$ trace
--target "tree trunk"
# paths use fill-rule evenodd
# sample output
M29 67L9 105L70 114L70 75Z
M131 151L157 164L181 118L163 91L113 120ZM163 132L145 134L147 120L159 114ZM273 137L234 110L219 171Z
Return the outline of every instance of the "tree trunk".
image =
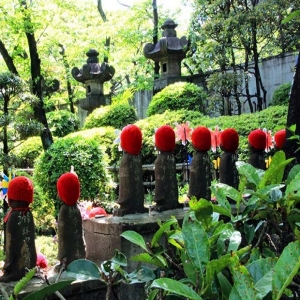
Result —
M19 76L18 72L15 66L12 58L9 54L5 46L1 40L0 41L0 52L4 60L9 71L17 76Z
M249 76L248 78L249 72L249 51L247 50L246 49L245 60L244 74L245 86L247 100L249 107L251 113L253 113L253 105L251 101L251 97L249 87Z
M158 16L157 5L156 0L153 0L152 4L153 8L153 21L154 25L153 34L153 45L156 45L158 41ZM159 68L160 70L159 62L156 62L155 60L154 71L154 78L158 78L159 76Z
M257 44L256 29L257 31L256 21L253 21L252 24L252 37L253 49L254 69L255 78L256 86L257 107L257 110L260 111L263 109L262 103L263 101L262 100L260 86L260 81L261 81L260 77L260 73L258 63L259 63L258 59L259 59Z
M299 62L300 52L299 52L295 69L294 79L293 80L290 97L287 119L287 127L289 127L296 124L295 134L300 136L300 66ZM287 129L287 139L285 145L284 150L288 159L289 158L296 157L294 164L300 164L300 151L296 151L299 146L299 142L297 139L289 140L288 138L292 136L292 133Z
M20 2L24 9L23 14L24 12L24 27L27 28L26 35L27 40L30 54L31 64L32 93L38 97L39 101L34 107L34 114L35 118L41 122L45 126L41 134L42 145L44 150L46 150L50 147L53 142L53 138L47 122L46 115L43 105L44 105L43 100L42 87L41 64L37 49L36 38L35 40L34 32L32 27L30 15L27 7L26 1L22 0Z
M61 49L60 53L62 56L64 66L66 75L67 87L68 97L69 101L70 111L74 114L75 114L74 103L74 94L70 78L70 67L67 59L65 53L65 49L63 45L62 44L58 44Z

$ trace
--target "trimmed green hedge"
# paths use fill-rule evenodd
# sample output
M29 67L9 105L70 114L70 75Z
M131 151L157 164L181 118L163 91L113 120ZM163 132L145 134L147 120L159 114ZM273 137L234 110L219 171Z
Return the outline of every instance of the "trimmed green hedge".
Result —
M56 183L59 177L66 172L70 171L72 164L80 180L81 188L81 192L80 199L87 199L91 200L96 199L101 199L104 197L106 185L108 181L108 179L103 151L97 141L88 137L84 138L80 136L62 138L53 143L50 148L39 157L35 165L34 176L34 182L39 185L42 192L48 199L48 201L54 201L55 208L57 214L61 205L61 201L57 195Z
M174 111L183 109L192 111L193 110L204 113L205 111L205 107L204 102L207 98L207 94L203 88L191 83L183 82L177 82L166 87L158 93L154 95L148 107L147 111L147 115L150 116L157 114L161 114L168 110Z
M46 114L49 127L51 131L54 136L61 137L65 136L70 133L73 132L77 131L79 128L79 120L78 116L74 114L67 110L58 110L54 111L51 111Z
M132 124L136 122L138 118L134 107L128 104L111 104L113 105L105 106L101 107L94 110L91 114L87 116L86 121L85 119L84 129L88 129L92 128L110 126L120 129L129 124Z

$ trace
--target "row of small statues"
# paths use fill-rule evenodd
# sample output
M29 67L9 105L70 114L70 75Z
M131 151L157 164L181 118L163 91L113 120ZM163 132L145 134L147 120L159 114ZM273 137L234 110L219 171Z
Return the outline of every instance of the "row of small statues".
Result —
M134 125L129 125L123 128L120 138L121 142L121 147L124 151L119 170L119 197L117 202L120 206L114 211L114 215L121 216L128 214L145 212L144 201L144 189L142 175L142 166L141 159L139 154L142 146L142 134L140 129ZM155 204L153 210L158 212L178 208L182 206L178 201L178 182L176 176L176 166L173 151L175 147L175 133L172 127L168 125L163 125L155 133L155 146L158 152L154 167L155 175L155 191L154 200ZM190 175L188 197L211 199L211 162L209 152L211 148L211 133L209 129L203 126L199 126L193 130L191 137L191 142L194 152L190 167ZM237 151L239 144L239 136L236 130L232 128L228 128L220 133L220 147L223 153L221 154L219 166L219 182L238 188L239 180L239 176L236 167L236 162L238 158ZM266 169L265 156L265 150L267 143L267 135L262 129L256 129L251 132L248 137L250 156L248 162L256 168ZM276 149L281 149L285 141L285 129L277 132L274 137Z
M12 179L9 183L7 197L10 209L4 219L5 227L5 252L6 256L2 276L0 281L7 282L19 280L25 275L26 269L35 267L37 258L35 243L35 228L33 216L30 210L30 205L33 201L34 188L31 180L24 176L19 176ZM58 177L57 186L58 195L62 202L58 217L58 257L59 263L55 269L59 270L76 259L85 258L86 252L82 227L82 218L77 203L80 197L80 184L77 174L72 170ZM148 210L144 207L144 189L142 177L142 165L140 155L142 144L142 132L136 125L128 125L121 131L121 146L124 152L121 160L119 172L119 196L117 202L119 206L114 212L114 216L122 216L134 213L143 213ZM165 125L159 128L155 134L155 145L159 153L155 162L155 203L154 210L162 211L178 208L182 206L178 201L178 185L176 175L176 166L173 151L175 147L175 133L172 127ZM197 127L192 134L192 146L195 151L190 167L190 179L188 197L211 199L210 187L211 183L211 164L208 152L211 147L211 133L206 127ZM219 169L220 177L220 182L236 187L238 186L238 176L235 165L237 158L236 152L239 142L238 134L234 129L230 128L222 131L220 138L220 148L224 151L221 156ZM249 135L248 139L252 153L248 161L255 166L264 168L260 164L265 146L265 132L257 130ZM285 135L281 134L281 147L277 142L277 147L281 148L285 139Z

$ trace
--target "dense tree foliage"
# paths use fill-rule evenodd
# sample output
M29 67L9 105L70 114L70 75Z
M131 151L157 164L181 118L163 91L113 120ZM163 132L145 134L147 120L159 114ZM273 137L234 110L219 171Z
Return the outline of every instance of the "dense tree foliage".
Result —
M191 66L196 72L219 68L223 73L232 72L236 73L242 71L244 75L245 91L238 93L238 86L233 83L236 106L239 113L241 112L240 105L241 97L245 96L251 112L264 109L266 106L266 91L260 75L259 60L262 58L290 51L295 51L299 46L299 26L295 20L285 24L281 23L282 19L288 15L289 11L299 7L300 3L298 0L292 2L281 0L249 1L242 1L238 0L230 1L208 1L196 0L195 3L195 11L191 21L191 25L190 38L192 43L189 60ZM254 76L256 87L255 94L250 94L248 84L249 76ZM248 62L254 61L254 67L250 67ZM256 98L256 107L253 107L253 98ZM290 35L294 34L295 41L291 41ZM229 97L225 93L224 98Z

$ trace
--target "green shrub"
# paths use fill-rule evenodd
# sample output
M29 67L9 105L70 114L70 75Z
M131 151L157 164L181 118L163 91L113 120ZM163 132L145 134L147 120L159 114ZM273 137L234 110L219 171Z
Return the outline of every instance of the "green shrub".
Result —
M114 141L117 137L117 133L115 128L111 127L98 127L100 128L85 129L69 134L67 137L73 138L78 137L84 139L88 138L94 140L99 146L100 144L103 149L105 154L105 162L106 160L108 165L113 165L117 163L120 159L121 155L121 153L118 149L118 145L114 143Z
M49 127L51 131L54 136L61 137L66 136L66 135L79 129L79 119L77 115L70 112L71 111L65 110L57 110L55 111L51 111L46 114Z
M112 126L112 127L120 129L129 124L132 124L137 121L137 115L134 107L128 104L123 103L119 104L118 103L108 106L104 106L96 109L89 115L87 117L85 121L84 128L87 129L98 127Z
M36 137L31 137L24 141L15 148L12 150L12 154L16 157L17 161L16 165L14 166L17 168L33 168L36 158L43 152L43 148L41 140L42 139L38 136L34 136Z
M174 122L183 123L190 120L190 127L195 128L199 126L205 126L213 130L217 125L221 131L227 128L235 128L239 134L240 140L238 152L241 159L245 160L249 154L247 137L251 131L258 128L270 130L274 133L278 130L285 127L287 114L287 107L281 106L272 106L260 112L249 114L244 114L237 116L223 116L214 118L210 118L194 111L178 110L180 111L167 111L162 114L158 114L136 122L135 124L141 128L143 133L143 145L141 155L143 164L151 164L155 161L157 154L154 147L154 142L153 140L155 129L163 125L167 124L175 128ZM176 142L176 147L174 152L177 163L183 162L183 148L180 142ZM192 148L188 147L189 153L192 153Z
M154 140L155 129L156 129L163 125L169 125L175 128L175 122L179 123L179 124L187 122L185 121L200 120L203 116L200 112L196 111L189 111L182 109L183 110L171 111L168 110L161 114L157 114L147 118L139 121L134 124L141 128L143 135L143 143L141 152L142 164L153 164L157 156L157 153L155 149ZM174 151L177 158L177 163L182 162L180 158L181 157L180 152L182 149L181 144L178 142ZM206 119L206 117L203 118ZM192 121L191 124L192 127Z
M272 99L271 105L288 105L289 101L289 95L291 88L291 83L285 83L281 85L274 91L274 93Z
M204 102L207 98L207 94L204 89L194 84L185 82L178 82L168 86L158 93L154 95L148 107L147 111L147 115L151 116L155 114L161 114L167 110L177 110L184 109L192 111L193 110L198 111L203 113L205 111Z
M53 201L57 214L61 205L61 201L57 195L56 183L59 177L66 172L70 171L72 165L73 165L81 183L81 194L79 198L89 200L100 199L104 197L106 185L108 181L107 173L105 168L106 164L104 157L103 150L99 147L99 143L94 140L87 137L76 136L74 137L66 137L58 140L52 144L50 148L39 157L35 164L34 177L34 182L40 187L43 194L47 199L49 201Z

